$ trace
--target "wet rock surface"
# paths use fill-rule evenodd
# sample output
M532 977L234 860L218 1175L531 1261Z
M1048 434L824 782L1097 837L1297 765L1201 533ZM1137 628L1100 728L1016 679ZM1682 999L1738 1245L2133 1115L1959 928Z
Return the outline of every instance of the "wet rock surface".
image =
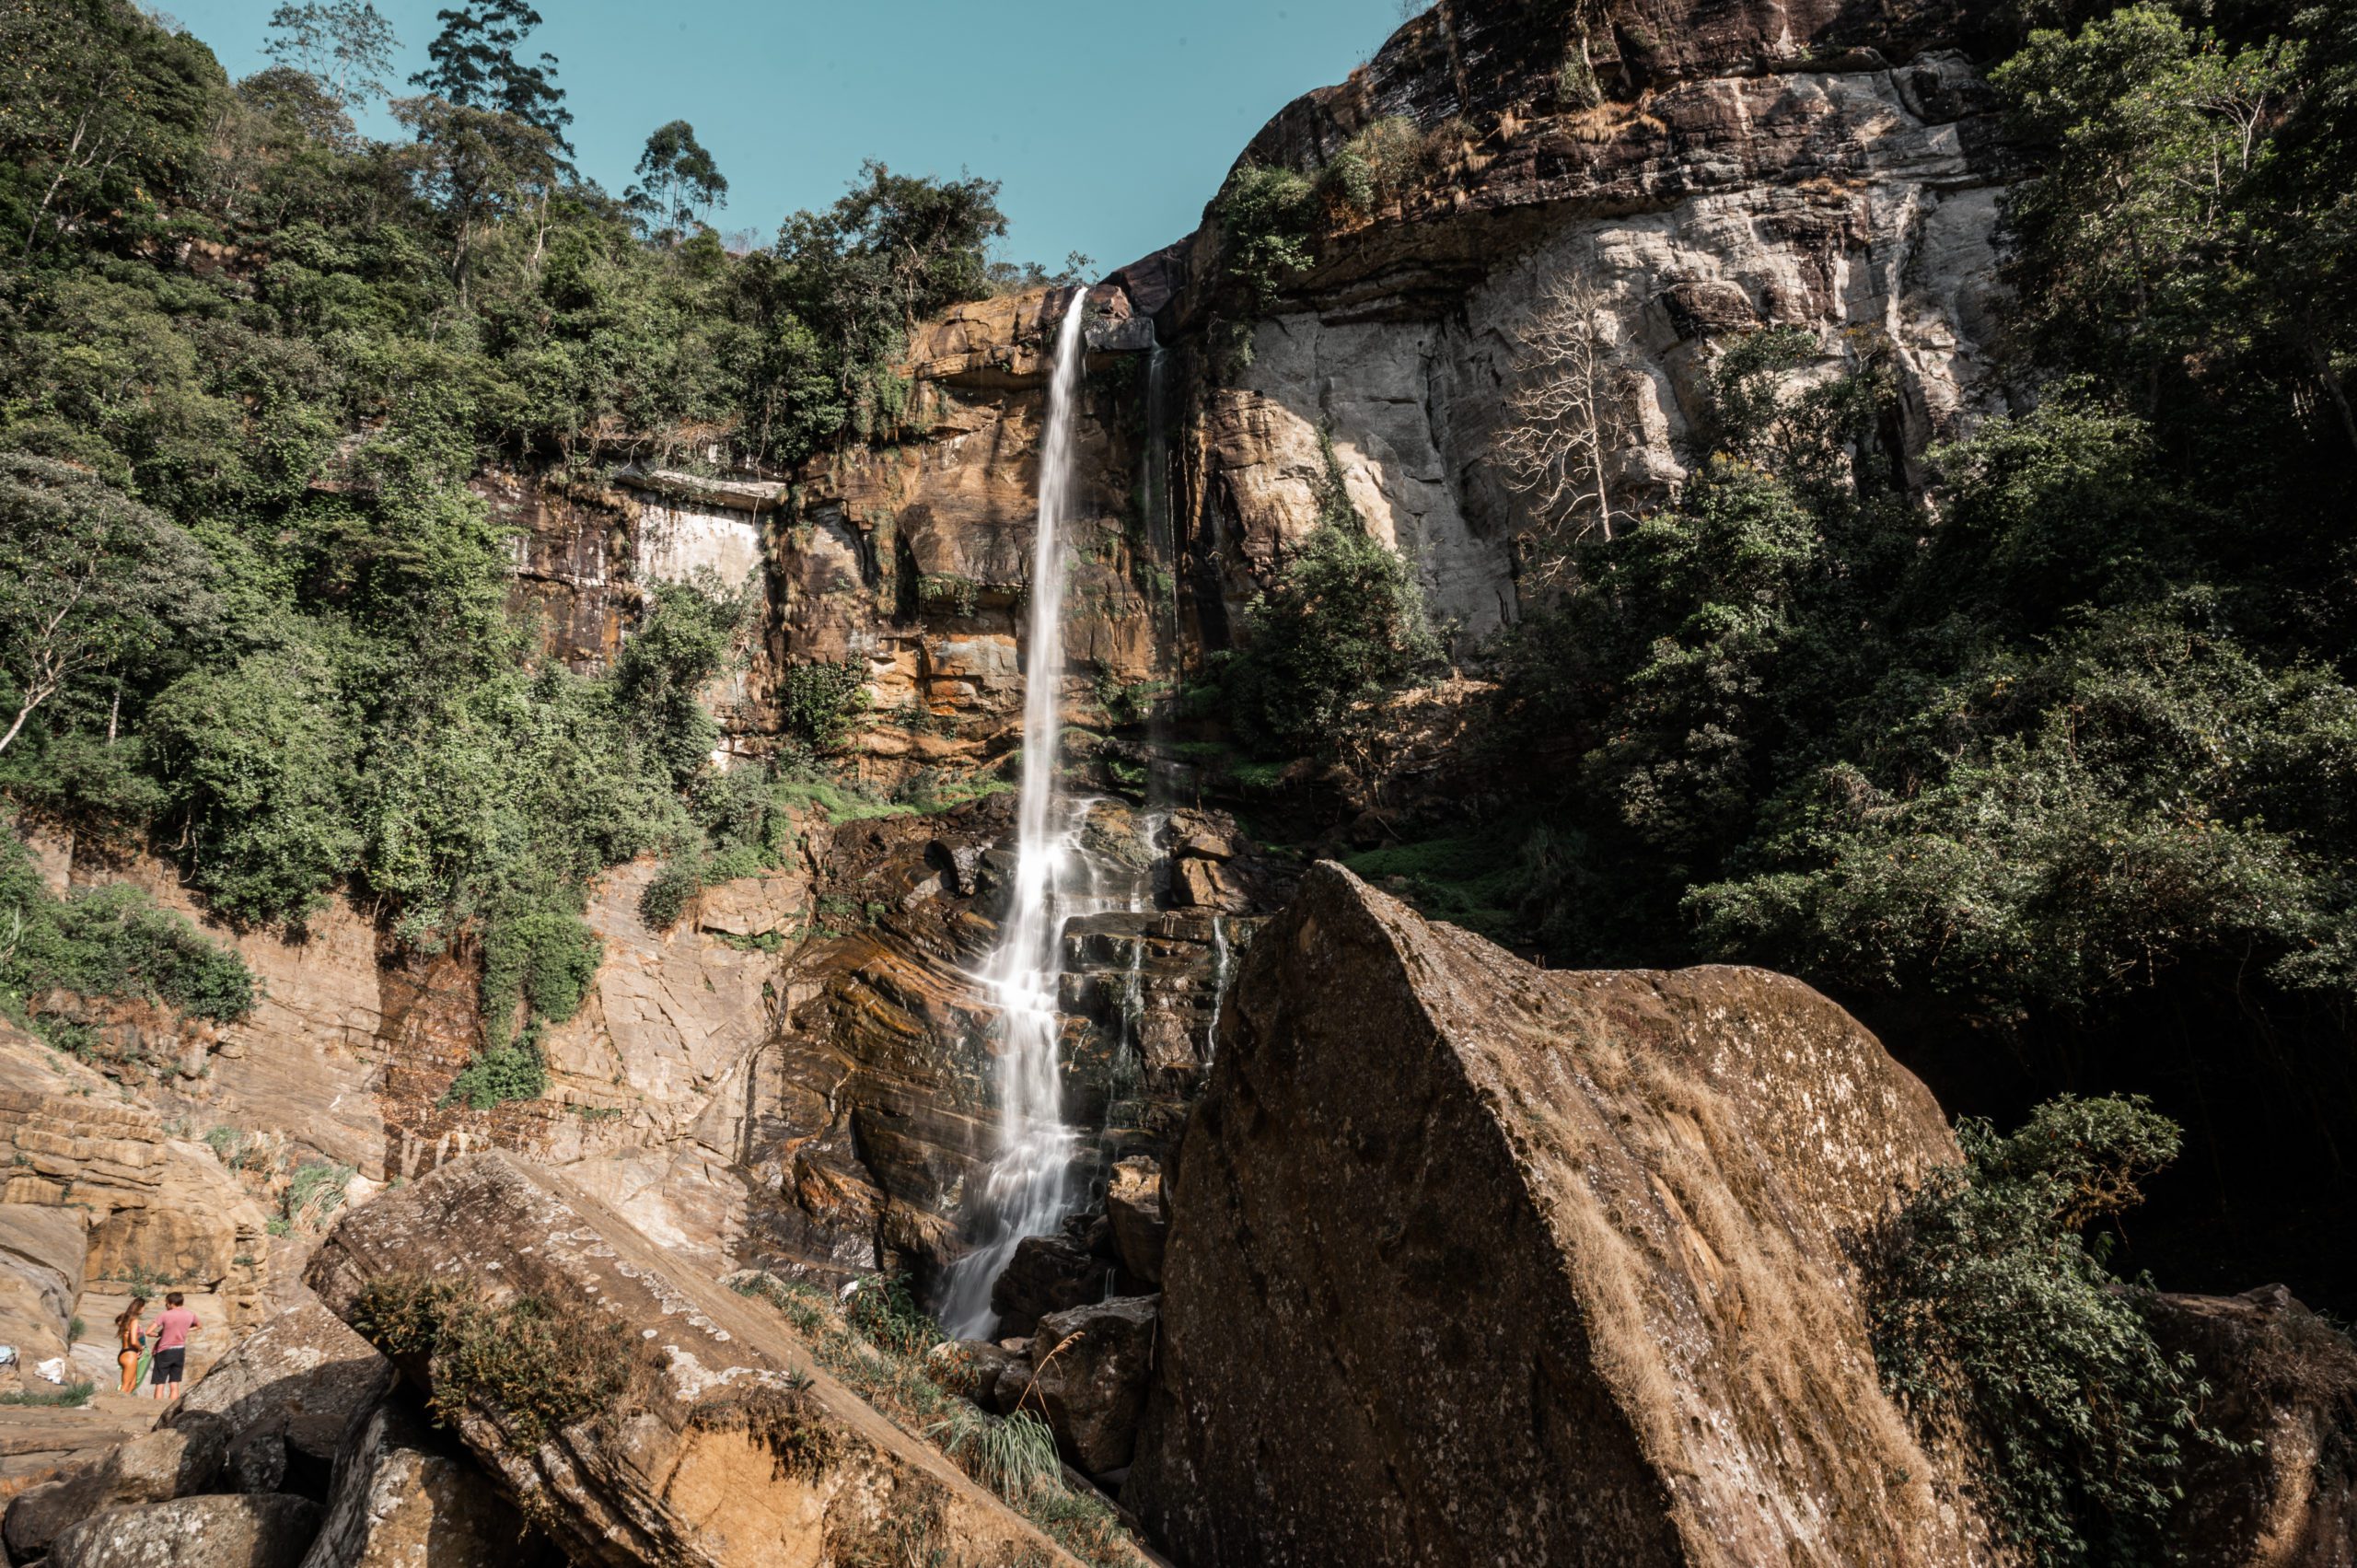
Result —
M1794 981L1747 969L1588 974L1539 971L1457 928L1430 923L1330 863L1313 867L1296 901L1253 943L1224 1017L1212 1082L1178 1152L1153 1393L1123 1500L1192 1568L1217 1563L1968 1563L1980 1539L1955 1489L1880 1390L1847 1247L1928 1166L1957 1157L1945 1121L1925 1090L1839 1008Z

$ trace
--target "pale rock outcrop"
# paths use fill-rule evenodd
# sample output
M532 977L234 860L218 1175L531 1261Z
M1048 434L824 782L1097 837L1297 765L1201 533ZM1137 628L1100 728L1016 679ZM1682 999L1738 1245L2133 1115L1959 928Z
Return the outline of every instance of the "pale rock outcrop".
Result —
M59 1537L46 1560L47 1568L297 1568L318 1528L320 1508L308 1499L279 1494L198 1496L100 1512Z
M493 1305L526 1294L611 1315L629 1329L634 1396L535 1443L493 1411L469 1403L452 1423L459 1437L511 1496L528 1500L531 1513L576 1564L634 1568L651 1561L688 1568L783 1568L836 1561L883 1538L894 1519L924 1521L977 1563L1073 1560L937 1455L891 1425L813 1364L780 1321L679 1264L598 1201L506 1155L490 1154L454 1163L344 1217L313 1255L308 1280L329 1307L348 1316L371 1283L402 1275L463 1283ZM404 1364L403 1376L432 1390L433 1367Z
M206 1146L173 1135L158 1114L99 1075L0 1021L0 1205L35 1204L66 1213L88 1227L82 1274L89 1281L157 1277L192 1289L219 1292L233 1319L249 1322L258 1314L271 1241L263 1212Z
M1986 360L1996 325L1995 203L2005 175L1985 88L1955 44L1972 33L1974 7L1903 4L1864 12L1822 1L1771 7L1631 1L1596 12L1491 3L1446 6L1410 20L1350 81L1298 99L1261 129L1239 161L1318 173L1377 121L1407 125L1422 143L1425 168L1366 213L1330 215L1315 262L1248 332L1248 365L1206 373L1179 453L1182 610L1214 647L1259 585L1314 521L1329 450L1353 503L1375 531L1419 563L1431 604L1469 647L1521 612L1516 541L1532 525L1527 498L1508 486L1495 449L1525 332L1555 284L1585 284L1595 295L1594 328L1615 369L1614 505L1641 509L1666 497L1701 443L1706 376L1720 342L1764 325L1800 328L1817 344L1813 377L1877 361L1893 374L1908 477L1920 483L1923 449L1997 404ZM1222 304L1223 238L1216 214L1140 282L1167 333L1188 342Z
M1331 863L1317 865L1294 904L1253 942L1225 1009L1210 1085L1178 1150L1153 1395L1122 1500L1190 1567L1327 1562L1837 1568L1870 1562L1956 1566L1988 1560L1954 1475L1922 1449L1878 1383L1850 1247L1929 1167L1958 1157L1937 1105L1855 1020L1798 981L1751 970L1583 973L1540 971L1459 929L1427 922Z
M41 1204L0 1202L0 1342L17 1349L17 1366L0 1370L0 1377L20 1376L24 1367L66 1353L65 1334L81 1293L88 1248L84 1217L80 1211Z
M169 865L152 856L75 860L73 879L77 888L132 882L157 902L198 923L211 939L236 949L255 977L256 1005L246 1017L221 1026L180 1021L147 1032L145 1055L176 1062L190 1076L167 1081L150 1099L186 1106L199 1116L198 1130L214 1125L287 1134L295 1149L342 1163L376 1180L386 1177L386 1120L381 1100L383 1037L398 1011L378 962L378 935L349 900L336 897L295 928L235 928L215 921Z
M604 957L582 1012L542 1036L557 1110L536 1150L662 1244L698 1258L714 1274L725 1272L745 1225L746 1186L736 1169L758 1052L773 1033L785 960L743 937L797 937L810 917L811 877L798 866L707 889L673 930L654 932L638 914L639 900L658 865L646 859L607 871L593 887L586 919L604 943Z

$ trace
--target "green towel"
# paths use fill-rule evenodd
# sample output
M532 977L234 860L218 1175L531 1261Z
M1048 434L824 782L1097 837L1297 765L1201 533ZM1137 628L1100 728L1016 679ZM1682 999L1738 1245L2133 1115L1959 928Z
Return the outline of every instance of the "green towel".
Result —
M134 1375L134 1390L145 1388L148 1382L153 1358L153 1349L143 1347Z

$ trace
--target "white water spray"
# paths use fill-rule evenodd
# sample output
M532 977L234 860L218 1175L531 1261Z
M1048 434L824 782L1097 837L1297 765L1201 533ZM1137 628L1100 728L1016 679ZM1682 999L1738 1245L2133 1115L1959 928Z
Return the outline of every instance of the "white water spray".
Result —
M997 1065L1001 1121L999 1148L984 1183L985 1238L953 1268L943 1307L943 1321L957 1335L980 1338L995 1326L991 1290L1022 1237L1054 1230L1070 1207L1069 1177L1076 1134L1062 1122L1057 995L1063 917L1056 895L1059 865L1073 853L1077 824L1061 822L1057 784L1063 665L1062 614L1065 572L1062 531L1072 487L1086 295L1070 301L1058 332L1039 480L1039 510L1030 594L1021 778L1017 807L1017 849L1012 903L986 978L1000 1009L1004 1032Z

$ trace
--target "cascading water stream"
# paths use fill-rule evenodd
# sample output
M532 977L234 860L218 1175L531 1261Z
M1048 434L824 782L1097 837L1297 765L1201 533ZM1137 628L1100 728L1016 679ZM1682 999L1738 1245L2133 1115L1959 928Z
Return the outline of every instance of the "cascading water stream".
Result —
M1063 526L1073 483L1086 295L1069 302L1057 337L1040 462L1034 567L1031 577L1022 757L1013 897L986 979L1000 1010L1004 1033L997 1063L1001 1139L982 1192L985 1237L952 1271L943 1306L944 1324L961 1337L986 1336L995 1324L991 1289L1023 1237L1053 1230L1070 1208L1069 1177L1076 1133L1062 1121L1057 997L1063 919L1058 909L1057 875L1077 829L1061 819L1057 784L1063 664L1062 617L1065 572Z

